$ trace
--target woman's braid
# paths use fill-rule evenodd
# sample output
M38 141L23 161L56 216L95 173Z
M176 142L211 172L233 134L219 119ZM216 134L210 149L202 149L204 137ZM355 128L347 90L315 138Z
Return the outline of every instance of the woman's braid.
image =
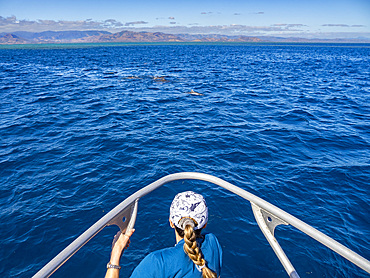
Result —
M196 239L196 235L191 225L187 225L185 228L184 233L184 239L185 243L184 246L184 250L185 252L194 263L195 264L201 267L203 267L202 270L202 277L205 278L217 278L217 275L206 266L206 262L202 255L201 251L197 243Z

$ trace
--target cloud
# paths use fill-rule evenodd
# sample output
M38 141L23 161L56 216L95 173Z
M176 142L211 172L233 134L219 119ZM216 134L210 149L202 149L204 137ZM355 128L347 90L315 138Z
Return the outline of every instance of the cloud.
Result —
M365 27L367 26L361 25L355 25L339 24L324 24L320 26L329 27L344 27L349 28L347 27L352 28Z
M0 16L0 27L3 32L22 31L27 31L38 32L51 30L55 31L70 30L86 30L109 29L113 30L124 27L124 24L118 21L113 19L109 19L102 21L95 21L91 19L82 20L76 21L71 21L61 20L57 21L53 20L18 20L15 16L5 17Z
M349 25L343 24L324 24L321 26L330 27L349 27Z
M241 13L234 13L235 16L237 16L241 15Z
M308 27L307 25L301 24L289 24L281 23L279 24L273 24L272 27L282 28L281 29L281 31L285 30L286 31L301 31L302 29L302 27Z
M109 19L104 21L103 20L102 27L107 28L118 28L123 26L124 25L120 22L113 19ZM86 21L89 22L93 22L92 20L88 20L90 21Z
M202 15L213 14L213 12L201 12Z
M129 22L125 23L124 27L125 26L132 26L144 24L148 24L148 22L142 21L136 21L132 22Z
M296 31L293 27L302 26L306 26L302 24L278 24L271 26L251 26L234 24L230 25L204 26L197 25L193 24L189 24L188 26L183 26L179 25L175 26L156 26L144 28L138 28L135 30L142 31L156 31L160 32L178 34L182 33L197 34L215 34L238 35L248 35L252 36L265 35L273 33L290 33ZM299 29L299 32L303 31Z
M264 12L257 12L254 14L264 14Z
M305 27L308 25L300 24L289 24L282 23L278 24L274 24L271 26L280 26L289 28L296 27Z
M170 22L170 24L174 25L175 24L177 23L175 22Z

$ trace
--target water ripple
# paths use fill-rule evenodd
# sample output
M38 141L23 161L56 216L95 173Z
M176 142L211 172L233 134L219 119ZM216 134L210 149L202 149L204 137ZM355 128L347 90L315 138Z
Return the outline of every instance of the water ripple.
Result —
M1 222L2 246L0 272L5 277L29 277L87 228L130 194L166 174L183 171L200 171L220 177L269 201L326 233L365 257L370 258L370 250L366 241L370 237L369 222L370 135L369 104L369 47L321 45L281 45L251 44L247 45L148 45L83 48L1 49L0 76L0 176ZM201 191L208 200L211 216L207 229L218 236L224 249L224 276L243 277L286 277L284 271L253 219L250 205L222 189L199 182L173 182L140 201L140 209L133 246L125 254L125 278L138 262L149 252L174 243L173 235L167 224L169 203L177 191L188 189ZM364 272L290 227L278 227L278 238L300 274L304 276L367 277ZM114 228L106 228L52 277L77 277L82 262L86 269L91 269L91 277L103 276ZM202 95L188 94L192 89Z

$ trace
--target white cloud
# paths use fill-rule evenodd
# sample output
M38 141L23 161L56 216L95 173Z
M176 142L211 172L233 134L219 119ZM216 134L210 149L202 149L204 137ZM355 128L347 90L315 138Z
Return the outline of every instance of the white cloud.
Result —
M286 31L302 31L303 26L304 27L308 27L307 25L301 24L291 24L281 23L279 24L273 24L272 27L276 27L281 28L281 31L285 30Z
M355 25L339 24L324 24L320 26L329 27L339 27L354 28L358 28L367 27L364 25Z
M148 24L148 22L142 21L135 21L133 22L129 22L125 23L125 26L132 26L137 25Z
M29 31L36 32L52 30L52 31L73 30L108 30L106 29L115 30L124 27L122 23L116 20L112 19L108 19L104 21L95 21L91 19L75 21L69 21L61 20L57 21L53 20L17 20L16 16L4 17L0 16L0 29L2 32L23 31Z

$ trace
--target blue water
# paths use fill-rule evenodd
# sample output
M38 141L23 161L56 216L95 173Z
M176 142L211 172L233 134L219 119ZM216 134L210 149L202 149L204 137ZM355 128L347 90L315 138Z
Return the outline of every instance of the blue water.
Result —
M185 171L196 171L214 175L240 187L276 205L337 240L370 260L370 186L370 45L280 44L182 45L113 45L74 45L28 46L24 49L0 48L0 188L0 271L1 277L30 277L98 219L135 191L168 174ZM210 210L210 219L206 230L217 235L224 251L223 277L288 277L254 220L250 204L224 190L203 182L187 181L170 183L142 199L139 204L139 214L132 242L122 259L121 277L128 277L135 266L147 253L176 243L173 232L168 223L168 209L174 195L180 191L189 189L205 194ZM275 234L301 277L369 277L365 272L294 228L278 226ZM116 227L107 227L58 270L52 277L103 277ZM192 89L204 95L187 94Z

